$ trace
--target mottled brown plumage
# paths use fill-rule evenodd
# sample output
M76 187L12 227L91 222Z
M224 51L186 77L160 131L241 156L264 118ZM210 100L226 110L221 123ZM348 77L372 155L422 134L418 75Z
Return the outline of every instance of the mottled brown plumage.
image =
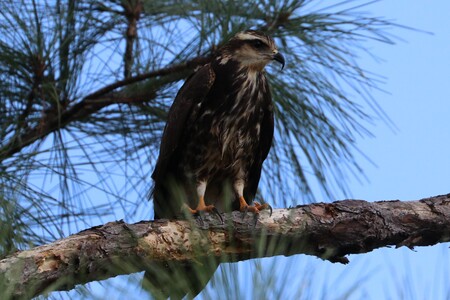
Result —
M270 149L274 130L272 100L268 83L264 73L264 68L271 60L276 60L284 64L284 60L270 37L259 31L245 31L238 34L220 49L212 61L198 69L185 83L178 93L170 110L168 120L163 134L159 157L152 177L155 183L153 194L155 214L155 218L183 217L183 204L187 204L191 212L210 211L212 207L201 204L204 199L207 205L211 204L223 211L234 209L248 209L247 205L254 199L260 178L262 165ZM251 207L250 211L257 213L259 209Z
M203 66L188 78L178 93L169 112L168 119L162 138L159 156L153 175L154 185L153 195L155 218L181 218L187 214L205 211L214 211L216 206L221 212L236 209L243 211L252 211L256 215L265 205L247 206L255 197L261 173L262 165L268 154L272 143L274 126L272 101L269 87L263 68L274 59L284 65L283 55L279 54L273 40L262 32L254 31L246 31L237 34L220 49L210 63ZM182 298L188 292L192 298L201 291L218 266L218 262L206 259L201 261L181 263L160 264L154 263L145 276L153 292L174 299Z

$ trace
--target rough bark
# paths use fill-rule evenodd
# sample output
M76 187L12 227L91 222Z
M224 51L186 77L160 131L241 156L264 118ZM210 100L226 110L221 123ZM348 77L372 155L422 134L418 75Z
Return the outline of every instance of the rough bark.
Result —
M391 201L369 202L361 200L350 200L304 205L289 209L275 209L270 217L268 212L262 211L257 225L253 227L253 218L249 215L243 219L241 213L237 212L222 215L225 221L221 226L216 216L206 215L203 223L178 220L143 221L135 224L126 224L122 220L91 228L52 243L16 253L0 261L0 287L9 290L13 298L32 297L45 291L71 289L74 285L143 270L145 265L151 268L152 262L173 261L189 261L206 257L214 257L224 262L279 255L310 254L332 262L348 263L345 255L369 252L377 248L391 245L408 247L432 245L450 241L450 194L413 201Z

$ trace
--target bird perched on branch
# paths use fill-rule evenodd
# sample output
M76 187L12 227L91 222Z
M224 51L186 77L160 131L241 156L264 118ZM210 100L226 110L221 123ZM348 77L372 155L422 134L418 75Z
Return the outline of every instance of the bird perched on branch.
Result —
M262 165L268 154L272 143L274 127L273 107L270 89L264 71L265 66L274 60L284 65L284 58L278 51L272 38L260 31L248 30L237 34L218 50L211 62L201 67L189 77L179 91L169 112L168 119L162 138L159 156L155 169L152 175L154 182L153 194L155 219L189 217L189 214L198 215L204 212L214 212L221 218L217 210L226 211L237 210L254 213L256 221L260 210L270 207L266 204L252 203L256 193L261 173ZM153 264L145 276L150 284L149 288L159 297L177 299L188 293L193 297L202 290L218 266L218 262L207 258L201 261L178 263Z
M218 50L211 62L201 67L188 78L178 93L169 112L168 120L163 134L158 161L152 176L155 184L153 192L155 219L183 217L183 210L195 215L204 212L211 212L237 210L258 214L261 209L265 209L269 205L256 203L250 206L255 196L260 178L262 165L268 154L272 143L274 127L272 98L267 79L264 73L264 67L273 60L281 63L283 69L285 61L283 57L278 51L273 39L260 31L248 30L237 34Z

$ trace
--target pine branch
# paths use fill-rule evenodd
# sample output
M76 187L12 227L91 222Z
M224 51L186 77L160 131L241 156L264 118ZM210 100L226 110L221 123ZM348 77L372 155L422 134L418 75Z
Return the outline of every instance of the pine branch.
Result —
M30 128L19 136L12 139L10 142L0 149L0 162L10 157L21 150L25 147L59 129L63 128L72 122L80 120L110 105L120 103L141 102L148 101L152 97L140 97L131 101L126 97L118 97L111 92L117 89L138 82L148 79L163 76L172 76L177 73L184 72L190 70L209 61L209 57L197 57L187 62L178 64L147 73L131 77L125 79L106 86L86 96L79 102L71 106L62 112L54 111L48 111L36 127ZM153 95L155 91L151 91Z
M280 255L309 254L332 262L349 263L345 255L359 253L366 253L378 248L392 245L410 247L431 245L450 241L450 194L413 201L391 201L369 202L361 200L347 200L330 203L320 203L300 206L290 209L276 209L270 218L266 212L262 212L257 226L253 228L253 217L247 216L244 221L240 212L224 214L225 225L217 225L218 221L214 216L206 216L202 228L187 221L176 220L143 221L135 224L127 224L122 221L108 223L101 226L97 226L52 243L16 253L0 261L0 287L10 293L13 298L28 298L50 290L69 290L78 284L143 270L145 265L151 268L152 262L157 263L172 261L192 261L212 256L223 262L238 261L254 258Z
M126 1L121 4L124 10L124 14L127 20L127 28L125 34L126 43L126 47L124 55L124 78L128 78L131 76L134 59L134 45L136 41L137 35L137 24L143 9L143 5L141 1Z

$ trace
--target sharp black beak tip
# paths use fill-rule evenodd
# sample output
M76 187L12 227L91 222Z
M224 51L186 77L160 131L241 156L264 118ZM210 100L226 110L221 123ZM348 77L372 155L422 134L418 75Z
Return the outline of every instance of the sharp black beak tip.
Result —
M281 53L277 53L273 56L273 60L277 61L278 62L282 65L281 67L281 71L283 70L285 65L285 61L284 57Z

